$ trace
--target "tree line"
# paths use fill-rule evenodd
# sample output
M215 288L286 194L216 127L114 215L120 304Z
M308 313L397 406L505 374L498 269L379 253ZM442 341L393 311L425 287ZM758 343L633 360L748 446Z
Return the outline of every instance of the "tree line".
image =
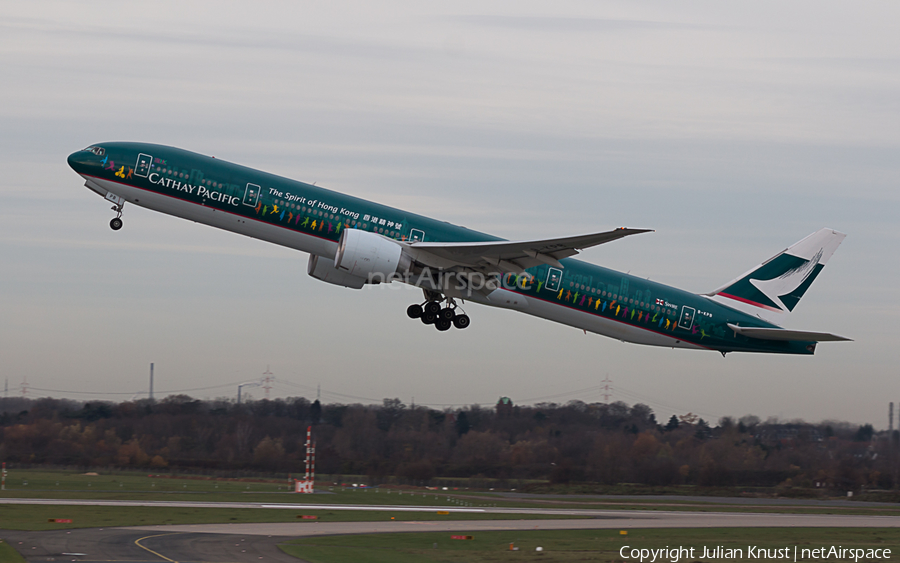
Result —
M0 399L0 460L10 463L89 467L141 468L151 470L249 470L284 474L304 472L306 427L312 426L317 446L317 472L327 474L366 475L374 485L389 479L415 484L429 484L440 478L482 478L508 480L544 480L556 483L642 484L646 485L755 486L841 490L894 487L898 433L875 432L872 426L837 422L819 423L763 421L754 416L726 417L714 424L689 414L658 422L651 408L642 404L568 402L518 406L503 397L494 408L472 407L439 410L404 405L399 399L385 399L381 405L325 404L299 397L238 403L228 400L201 401L182 394L159 400L114 402L11 398Z

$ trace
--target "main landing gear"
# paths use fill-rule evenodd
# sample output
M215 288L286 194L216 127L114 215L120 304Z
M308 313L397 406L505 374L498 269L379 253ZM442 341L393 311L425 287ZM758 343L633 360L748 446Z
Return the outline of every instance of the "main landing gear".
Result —
M448 330L453 326L459 329L464 329L470 325L470 318L464 313L458 314L456 310L459 308L452 298L446 298L446 306L442 308L440 301L440 297L436 298L426 294L427 300L422 304L416 304L410 305L407 309L407 314L411 319L419 318L423 324L429 325L433 324L438 331L444 331Z

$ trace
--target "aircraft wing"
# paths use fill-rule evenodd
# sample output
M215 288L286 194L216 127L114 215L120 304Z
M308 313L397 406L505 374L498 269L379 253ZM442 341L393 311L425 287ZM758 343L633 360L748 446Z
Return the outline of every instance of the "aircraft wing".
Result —
M518 241L448 242L415 242L408 246L420 256L424 253L438 257L444 266L450 264L480 269L493 266L506 271L517 272L542 264L547 264L559 268L564 268L558 260L577 254L580 250L616 240L631 235L653 231L649 229L631 229L622 227L611 231L554 239Z
M851 339L828 333L792 330L776 328L752 327L743 327L729 323L727 326L736 333L751 338L782 341L813 341L817 342L830 341L852 341Z

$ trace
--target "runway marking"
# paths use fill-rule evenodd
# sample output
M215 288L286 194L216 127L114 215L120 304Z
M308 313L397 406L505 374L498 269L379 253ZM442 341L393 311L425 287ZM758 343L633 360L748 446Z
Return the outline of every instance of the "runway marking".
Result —
M134 541L135 545L171 563L178 563L178 562L163 555L141 544L140 545L140 541L151 538L164 536L171 535L176 535L182 532L173 532L171 533L159 534L148 536L143 537L138 539Z

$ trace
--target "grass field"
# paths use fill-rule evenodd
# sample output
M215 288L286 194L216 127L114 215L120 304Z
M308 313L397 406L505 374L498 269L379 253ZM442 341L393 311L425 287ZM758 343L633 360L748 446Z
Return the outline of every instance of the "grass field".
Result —
M663 529L629 530L627 537L614 530L500 531L475 533L472 540L452 540L449 533L390 534L318 537L291 541L280 546L287 553L313 563L412 563L435 562L486 563L527 561L556 562L623 562L619 551L624 545L633 548L694 547L694 557L681 558L679 562L688 563L701 559L703 547L742 548L744 557L737 560L749 560L748 545L760 548L781 548L798 546L798 549L836 546L866 548L894 548L891 557L895 558L900 548L900 529L763 528L759 529ZM519 551L510 551L510 544L519 547ZM705 557L702 561L713 561L717 559ZM671 557L661 561L671 563ZM799 557L798 561L809 560Z
M0 540L0 563L25 563L25 559L11 546L1 539Z
M558 508L593 508L611 510L657 510L815 513L900 515L900 507L755 506L744 504L709 504L702 501L678 499L600 500L554 496L538 499L508 499L489 492L467 491L436 491L385 489L362 489L331 487L329 494L299 495L293 493L286 482L236 481L190 477L173 478L139 474L87 474L68 472L12 470L8 477L5 491L0 492L0 498L87 499L114 500L170 500L228 502L388 505L401 507L412 505L434 507L435 513L417 512L414 518L422 520L440 519L449 520L521 518L548 518L544 516L452 513L438 516L437 510L449 507ZM0 505L0 529L37 530L61 528L172 524L296 521L297 512L283 509L231 508L115 507L26 505ZM369 521L388 520L392 517L408 519L409 513L323 510L304 510L324 521ZM74 520L71 524L48 523L50 518L66 518Z
M900 506L875 508L865 506L829 507L817 506L811 501L808 506L756 506L744 504L733 505L675 498L662 501L654 499L591 499L553 495L538 499L513 499L484 491L426 491L419 489L359 489L336 486L316 489L331 494L299 495L293 493L287 482L232 481L223 479L190 477L163 477L132 473L120 473L93 475L71 472L10 470L5 490L0 497L11 498L94 499L119 500L197 500L219 502L295 503L348 504L409 505L443 507L470 506L477 507L594 508L624 510L672 510L775 512L900 515Z

